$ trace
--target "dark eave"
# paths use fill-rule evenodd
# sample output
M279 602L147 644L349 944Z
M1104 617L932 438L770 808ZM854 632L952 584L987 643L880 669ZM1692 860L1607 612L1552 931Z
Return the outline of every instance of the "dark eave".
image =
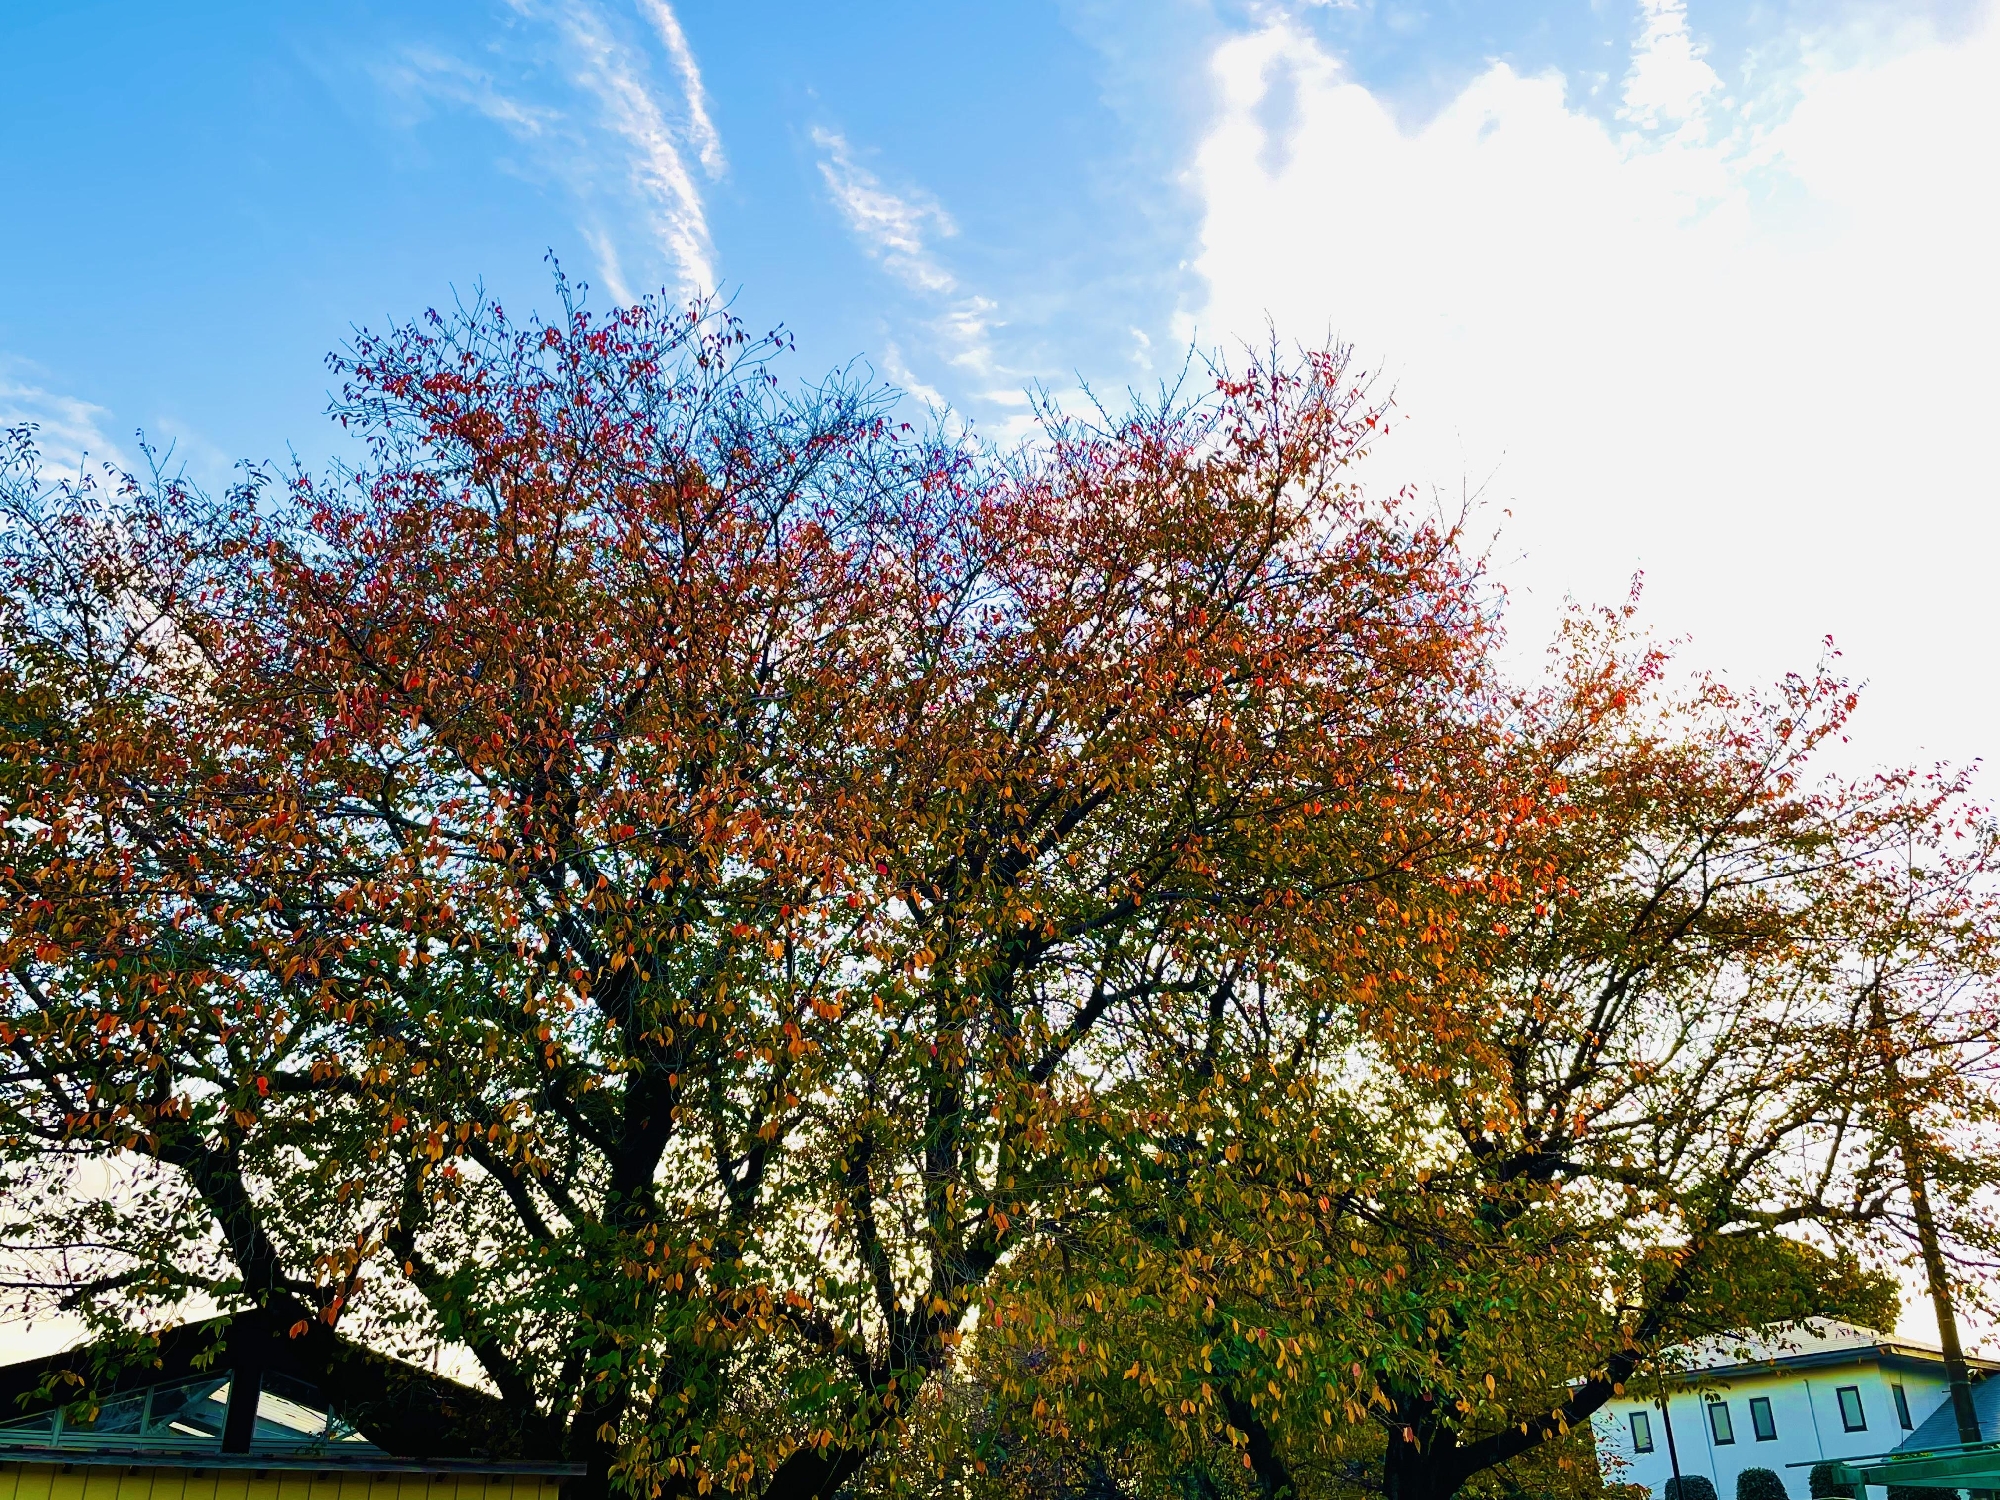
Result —
M140 1469L283 1471L287 1472L452 1475L497 1479L515 1477L575 1478L586 1472L583 1464L547 1462L499 1462L446 1458L411 1459L378 1454L349 1457L325 1453L287 1454L276 1453L240 1454L165 1452L155 1449L122 1449L99 1445L90 1449L9 1447L0 1453L0 1464L19 1465L95 1466Z
M344 1419L395 1462L418 1461L427 1469L439 1461L548 1464L560 1459L559 1440L537 1413L518 1411L496 1397L355 1343L320 1325L305 1327L254 1310L164 1330L152 1344L122 1357L107 1346L91 1346L0 1368L0 1421L35 1415L91 1394L100 1401L124 1391L243 1368L282 1373L317 1387ZM277 1467L263 1455L251 1454L249 1467ZM65 1448L63 1462L83 1461L79 1449ZM313 1459L305 1467L329 1467Z
M1909 1370L1942 1371L1944 1361L1939 1353L1913 1345L1885 1341L1881 1343L1818 1350L1699 1368L1674 1373L1668 1378L1683 1388L1714 1380L1785 1373L1856 1364L1879 1364ZM1978 1376L2000 1372L2000 1362L1969 1356L1966 1363Z

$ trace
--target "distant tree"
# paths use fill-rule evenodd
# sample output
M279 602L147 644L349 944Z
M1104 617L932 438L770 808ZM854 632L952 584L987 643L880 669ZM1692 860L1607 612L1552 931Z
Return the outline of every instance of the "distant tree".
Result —
M1716 1500L1716 1492L1713 1482L1704 1476L1694 1475L1684 1475L1668 1479L1664 1488L1664 1500Z
M1813 1465L1809 1472L1809 1492L1812 1500L1853 1500L1853 1487L1840 1477L1840 1466L1832 1462L1822 1462Z

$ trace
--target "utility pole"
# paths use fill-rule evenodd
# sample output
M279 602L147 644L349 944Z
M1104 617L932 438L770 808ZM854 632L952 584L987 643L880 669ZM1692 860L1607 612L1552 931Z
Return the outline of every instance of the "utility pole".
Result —
M1889 1118L1903 1164L1906 1188L1911 1199L1919 1246L1933 1305L1959 1439L1962 1444L1979 1444L1983 1439L1972 1397L1969 1375L1956 1322L1947 1269L1928 1192L1920 1143L1909 1111L1879 981L1870 987L1870 1022L1883 1071Z
M1668 1449L1672 1476L1672 1488L1673 1500L1686 1500L1673 1429L1669 1407L1669 1393L1663 1386L1658 1402Z

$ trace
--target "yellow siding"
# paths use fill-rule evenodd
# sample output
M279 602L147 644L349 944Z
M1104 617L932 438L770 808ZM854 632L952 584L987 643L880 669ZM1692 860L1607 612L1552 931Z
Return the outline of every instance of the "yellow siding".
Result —
M171 1489L172 1474L149 1469L141 1469L129 1473L121 1469L99 1470L116 1476L115 1487L112 1491L112 1500L154 1500L157 1482L159 1492ZM167 1500L163 1493L160 1500Z
M212 1469L78 1465L65 1472L58 1465L0 1463L0 1500L558 1500L560 1480L536 1476L333 1473L276 1470Z

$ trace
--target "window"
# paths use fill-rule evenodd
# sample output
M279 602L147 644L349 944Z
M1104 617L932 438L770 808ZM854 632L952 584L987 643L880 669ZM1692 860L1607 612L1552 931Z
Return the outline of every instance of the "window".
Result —
M1755 1439L1760 1442L1775 1440L1777 1436L1770 1398L1756 1397L1750 1400L1749 1407Z
M1730 1409L1725 1401L1709 1401L1708 1406L1708 1415L1714 1442L1718 1445L1729 1445L1735 1442Z
M0 1453L26 1440L64 1448L123 1448L137 1440L147 1446L213 1451L222 1437L232 1384L226 1373L119 1394L99 1405L93 1418L72 1417L62 1408L17 1421L0 1422ZM254 1450L344 1444L350 1452L375 1451L351 1426L330 1414L317 1388L275 1372L266 1374L258 1397L252 1441Z
M101 1434L136 1434L141 1431L146 1403L146 1392L107 1401L96 1410L95 1416L87 1419L65 1419L65 1428Z
M1634 1410L1629 1415L1634 1451L1640 1453L1648 1453L1654 1450L1649 1413L1643 1410Z
M1905 1430L1910 1430L1914 1427L1904 1387L1900 1384L1892 1384L1891 1389L1899 1425Z
M1836 1397L1844 1430L1850 1432L1866 1431L1866 1422L1859 1387L1850 1385L1837 1388Z

